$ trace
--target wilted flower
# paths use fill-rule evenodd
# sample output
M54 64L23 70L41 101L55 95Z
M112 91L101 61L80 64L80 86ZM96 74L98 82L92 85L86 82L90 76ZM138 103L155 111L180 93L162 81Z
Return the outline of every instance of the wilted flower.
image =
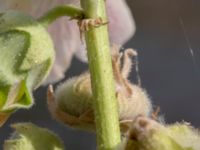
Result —
M69 21L69 18L63 17L49 26L49 31L53 39L55 44L56 54L56 58L53 69L52 69L50 74L46 82L53 82L58 80L64 77L64 73L66 69L70 66L71 60L74 55L82 61L86 61L85 52L85 45L81 42L79 30L76 21ZM121 45L125 43L132 36L135 31L135 26L130 11L127 6L125 0L106 0L107 6L107 10L109 18L109 27L110 37L111 43L113 43ZM19 0L0 0L0 12L12 9L24 11L33 16L37 18L37 17L42 16L45 12L54 7L58 5L65 4L72 4L77 6L81 6L79 0Z

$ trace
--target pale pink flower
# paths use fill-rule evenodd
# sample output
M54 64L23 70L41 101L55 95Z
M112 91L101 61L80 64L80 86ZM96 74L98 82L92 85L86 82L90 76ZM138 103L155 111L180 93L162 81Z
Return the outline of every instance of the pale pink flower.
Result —
M55 45L56 53L56 57L54 65L49 76L46 81L48 83L57 81L63 78L65 72L69 67L72 59L74 55L82 61L86 61L85 51L85 47L83 43L82 43L80 39L80 35L78 27L76 21L69 21L69 18L65 17L62 17L49 26L48 32L49 31L53 39ZM126 4L125 0L106 0L107 6L107 11L109 19L109 25L110 39L111 43L122 45L129 40L132 35L134 34L135 30L135 24L129 9ZM63 4L72 4L80 7L79 0L0 0L0 12L2 12L11 9L23 11L37 18L53 7Z

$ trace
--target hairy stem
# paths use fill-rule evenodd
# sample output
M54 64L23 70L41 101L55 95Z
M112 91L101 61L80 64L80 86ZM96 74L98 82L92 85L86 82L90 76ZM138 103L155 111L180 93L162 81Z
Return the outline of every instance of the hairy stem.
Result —
M113 76L112 68L110 51L110 47L108 35L108 30L107 25L101 25L98 27L92 27L87 31L85 33L85 37L87 46L89 65L91 75L92 89L94 100L94 105L96 126L97 136L98 150L111 150L115 149L120 142L120 135L118 115L117 103L115 95L115 90ZM81 0L81 5L85 12L85 17L89 19L94 19L101 18L105 23L107 20L105 8L105 0Z
M81 8L73 7L75 6L65 5L60 5L62 6L57 6L49 11L38 19L38 21L44 25L44 26L48 26L50 24L58 18L62 17L63 16L68 16L72 18L73 19L82 19L84 17L84 13L82 9Z

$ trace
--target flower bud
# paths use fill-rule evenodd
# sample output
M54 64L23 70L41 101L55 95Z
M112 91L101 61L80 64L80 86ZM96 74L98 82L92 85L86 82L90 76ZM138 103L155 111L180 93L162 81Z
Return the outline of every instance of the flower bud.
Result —
M53 62L54 58L54 51L52 42L50 37L45 28L36 21L35 19L20 12L12 11L8 11L0 14L0 58L1 62L0 69L0 126L4 123L10 114L19 108L29 108L33 104L33 100L31 92L38 87L48 74Z
M179 123L174 124L165 126L151 119L143 117L138 117L132 124L131 128L129 132L129 135L126 140L127 142L121 143L125 145L124 146L120 146L121 150L199 150L200 148L200 137L199 133L195 129L188 125L189 124L183 123L179 124Z
M63 144L59 138L55 134L48 130L44 128L37 127L36 125L29 123L16 123L18 124L13 124L12 126L16 131L13 133L11 138L10 139L5 141L4 146L4 150L64 150L64 148Z
M48 101L49 109L52 114L57 120L73 127L84 129L94 129L94 120L93 107L92 102L93 104L93 98L92 94L90 74L86 72L77 77L74 77L66 81L59 86L56 90L54 96L52 89L49 90L48 95ZM130 57L136 54L132 49L126 50L123 55L119 52L118 48L114 47L112 55L112 61L115 83L116 91L116 95L118 103L119 120L121 124L121 129L126 132L128 126L138 115L148 116L151 110L151 103L146 93L140 86L130 83L127 78L130 72L132 63ZM123 56L123 63L121 58Z

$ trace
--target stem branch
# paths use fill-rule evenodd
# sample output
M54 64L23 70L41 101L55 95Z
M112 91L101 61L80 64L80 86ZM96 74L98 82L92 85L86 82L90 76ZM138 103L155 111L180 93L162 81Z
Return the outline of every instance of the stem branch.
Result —
M115 95L115 89L114 84L112 67L111 60L110 47L108 35L108 30L107 25L103 25L97 28L92 27L85 33L85 37L87 46L89 65L91 75L92 89L94 100L93 106L95 111L95 116L97 136L98 150L111 150L115 149L120 142L120 138L119 121L118 116L117 101ZM101 18L105 23L107 19L105 8L105 0L81 0L81 5L85 12L85 17L90 19L94 19Z
M73 20L73 18L78 19L82 19L84 16L84 11L80 8L78 8L73 6L67 5L60 5L62 6L57 6L49 11L38 19L38 21L44 25L44 26L48 26L50 24L58 18L62 17L63 16L68 16L72 18Z
M87 46L89 65L91 75L92 89L94 100L94 105L96 126L97 136L98 150L114 150L120 143L120 134L118 114L117 105L117 101L115 95L115 91L112 68L110 51L110 47L108 35L108 30L107 25L103 25L97 28L92 27L85 33L85 37ZM65 6L58 6L54 8L37 20L45 26L47 26L58 18L64 16L68 16L72 18L81 19L93 19L102 18L103 22L107 22L105 7L105 0L81 0L81 5L83 9L78 8L71 6L63 5Z

